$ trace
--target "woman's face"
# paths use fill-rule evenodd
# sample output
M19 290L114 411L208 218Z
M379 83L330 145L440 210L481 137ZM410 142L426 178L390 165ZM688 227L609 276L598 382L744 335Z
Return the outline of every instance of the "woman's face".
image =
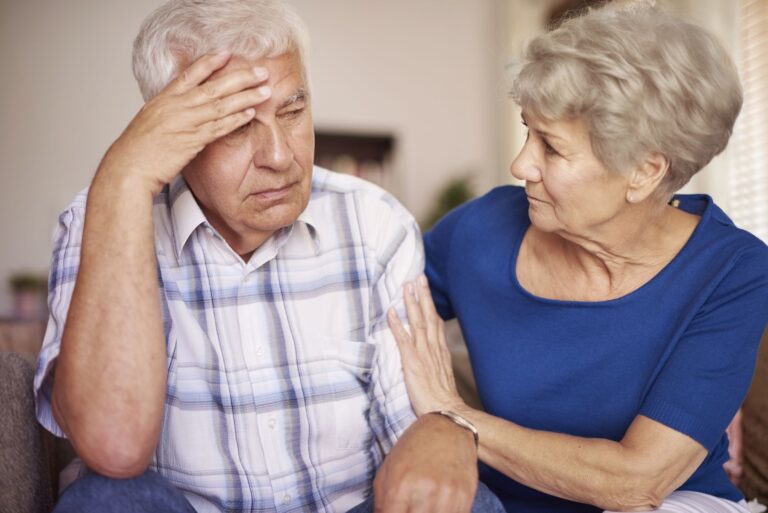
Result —
M536 117L523 110L523 122L528 128L528 135L524 146L511 165L511 174L524 182L529 202L529 217L534 226L545 232L555 232L567 238L589 238L603 231L626 207L627 177L618 172L607 169L593 153L588 130L583 120L579 118L552 121Z

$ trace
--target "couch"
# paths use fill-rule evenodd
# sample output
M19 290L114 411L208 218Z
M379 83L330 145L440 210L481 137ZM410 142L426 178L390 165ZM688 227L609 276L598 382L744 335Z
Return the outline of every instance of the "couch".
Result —
M75 455L68 441L53 437L36 422L32 386L34 368L29 358L12 352L0 352L0 403L2 410L0 417L0 513L50 513L58 493L58 474ZM743 473L739 484L748 499L757 498L762 504L768 504L768 330L762 340L755 376L742 410L743 456ZM460 389L470 397L469 402L477 404L477 399L472 390L474 385L466 350L453 347L456 371Z

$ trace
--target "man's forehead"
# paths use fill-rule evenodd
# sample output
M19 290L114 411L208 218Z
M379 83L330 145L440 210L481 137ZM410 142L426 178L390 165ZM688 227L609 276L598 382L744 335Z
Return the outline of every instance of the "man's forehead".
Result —
M269 73L269 77L266 84L273 88L278 84L290 79L293 89L302 88L306 88L304 83L303 72L300 60L295 52L272 57L264 57L257 59L249 59L239 55L233 55L224 67L216 71L210 76L208 80L212 80L227 74L238 70L259 67L265 68ZM294 90L288 93L293 94Z

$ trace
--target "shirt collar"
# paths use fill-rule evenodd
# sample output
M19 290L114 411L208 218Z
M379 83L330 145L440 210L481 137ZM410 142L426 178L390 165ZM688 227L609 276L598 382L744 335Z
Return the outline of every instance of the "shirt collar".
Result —
M177 258L181 258L182 251L189 238L199 225L208 223L205 216L182 176L178 176L171 184L169 190L169 198L173 228L174 241L177 255Z
M177 259L181 259L182 252L192 233L201 225L205 225L211 227L198 203L183 177L179 176L169 185L169 199L173 228L174 241ZM305 224L317 252L319 250L317 238L320 226L318 222L321 217L318 203L312 194L306 208L298 217L289 231L298 223ZM280 233L286 230L279 230L276 234Z

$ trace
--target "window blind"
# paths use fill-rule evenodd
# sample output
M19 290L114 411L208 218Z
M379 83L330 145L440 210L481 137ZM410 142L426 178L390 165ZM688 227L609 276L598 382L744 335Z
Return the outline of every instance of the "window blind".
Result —
M744 91L744 105L733 134L734 168L730 174L730 203L729 214L738 226L748 230L768 243L768 0L740 0L740 38L741 52L739 65Z

